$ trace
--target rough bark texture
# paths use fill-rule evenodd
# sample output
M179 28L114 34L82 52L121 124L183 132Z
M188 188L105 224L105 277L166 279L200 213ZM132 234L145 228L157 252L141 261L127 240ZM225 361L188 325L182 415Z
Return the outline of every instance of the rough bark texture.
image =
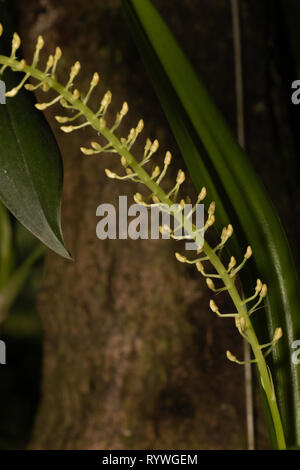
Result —
M131 196L136 189L132 184L118 184L104 177L104 168L119 168L115 156L83 158L78 147L87 143L92 135L89 131L63 136L53 121L54 110L49 117L64 157L65 173L63 208L63 223L66 240L75 262L64 261L51 253L47 255L43 285L39 297L39 307L44 329L44 356L42 398L31 446L36 449L139 449L156 448L193 449L244 448L246 444L245 434L243 369L228 363L225 357L225 348L241 355L241 342L231 322L217 320L208 309L208 294L201 278L191 269L187 269L174 260L175 243L167 241L99 241L96 237L96 207L102 202L116 202L119 194ZM92 72L99 71L104 85L112 89L114 99L111 112L118 110L123 99L127 99L133 110L127 120L128 126L133 125L142 114L146 122L145 136L158 137L163 151L170 147L174 152L177 167L184 166L146 77L123 20L118 1L111 0L86 2L76 1L41 0L23 2L22 26L27 43L25 49L27 55L31 52L34 36L43 33L49 50L59 43L64 51L63 65L65 70L77 59L81 61L83 69L80 87L87 87ZM233 128L235 124L230 2L225 0L192 0L165 2L156 2ZM276 152L268 108L265 102L265 57L261 50L261 44L265 45L264 26L257 21L264 12L260 2L244 2L243 18L247 38L246 47L252 60L247 72L255 70L255 87L248 86L249 155L256 155L255 162L260 162ZM259 446L266 447L265 432L258 419ZM137 153L143 148L141 143L136 146Z

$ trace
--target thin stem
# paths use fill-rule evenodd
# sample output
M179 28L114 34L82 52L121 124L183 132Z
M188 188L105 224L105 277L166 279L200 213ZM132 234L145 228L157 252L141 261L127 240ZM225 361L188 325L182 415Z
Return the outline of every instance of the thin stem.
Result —
M10 275L12 270L13 265L13 261L12 236L12 230L11 223L8 212L6 208L0 200L0 259L1 263L0 268L0 290L6 282Z
M237 310L239 317L244 320L245 327L244 329L247 333L247 338L252 348L253 354L257 364L262 383L269 405L277 438L278 448L282 450L286 448L284 435L280 416L272 382L269 373L266 362L247 311L245 303L243 302L235 285L235 281L230 276L214 249L213 250L205 240L203 242L203 251L222 280ZM31 66L25 65L21 71L28 74L52 88L84 116L89 123L96 131L101 133L120 156L125 158L128 165L138 177L159 200L162 203L172 207L173 202L163 190L149 175L133 156L131 152L123 145L119 139L109 128L101 126L99 119L92 110L79 99L74 98L74 95L62 85L51 77L36 69ZM181 215L177 214L173 214L174 218L180 222L184 221L184 226L186 231L195 242L196 236L192 223ZM16 60L0 55L0 64L7 65L13 69L17 70L21 63Z

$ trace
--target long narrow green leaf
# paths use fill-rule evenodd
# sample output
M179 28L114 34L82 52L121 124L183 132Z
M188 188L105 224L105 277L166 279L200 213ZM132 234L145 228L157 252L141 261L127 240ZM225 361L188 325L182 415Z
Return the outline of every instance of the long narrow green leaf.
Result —
M60 226L60 210L63 174L61 156L55 139L47 122L41 113L35 109L32 94L23 90L12 100L7 100L7 104L0 104L0 198L6 206L24 226L28 229L47 246L62 256L71 258L65 247ZM6 1L0 1L0 21L6 31L5 39L0 38L0 53L10 53L10 46L7 42L7 35L11 39L13 30L10 12L11 5ZM18 77L16 73L5 71L3 78L7 90L14 87L18 84Z
M240 255L245 237L253 248L257 270L269 287L269 294L266 306L267 318L267 326L265 326L264 317L259 313L258 325L263 333L268 327L269 335L273 334L275 328L281 326L284 332L284 336L274 351L271 367L288 445L300 444L300 368L292 362L291 343L300 337L300 299L298 282L286 237L276 212L265 190L246 157L217 108L201 83L166 25L149 0L121 0L129 22L130 28L148 71L193 180L198 190L204 183L208 189L209 197L217 202L216 217L219 229L230 220L238 230L239 239L230 248L234 255ZM242 277L243 285L246 291L252 283L252 270L247 270ZM271 437L274 431L270 428Z

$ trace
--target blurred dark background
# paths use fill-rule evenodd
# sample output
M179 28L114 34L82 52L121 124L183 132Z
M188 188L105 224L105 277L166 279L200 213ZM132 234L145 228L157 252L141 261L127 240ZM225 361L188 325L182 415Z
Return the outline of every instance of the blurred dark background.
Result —
M208 312L206 287L193 271L178 266L173 260L174 246L170 243L118 242L114 245L98 242L95 233L95 209L101 201L115 201L120 189L115 183L107 182L102 174L110 159L82 159L78 147L90 138L88 131L73 137L61 135L53 119L55 111L49 111L47 116L60 145L65 167L63 223L68 245L75 258L75 263L67 262L48 252L45 262L37 265L6 320L0 327L0 336L7 344L7 365L0 367L0 449L39 448L246 448L243 371L227 363L224 354L226 348L241 354L241 342L230 324L220 322ZM247 153L274 201L286 230L298 269L300 264L299 238L299 108L291 103L291 82L299 78L300 56L300 38L299 34L300 6L298 1L246 0L240 3L241 11ZM37 34L43 34L49 54L59 44L63 50L61 77L77 58L83 66L80 87L86 87L92 73L97 70L101 74L103 90L112 89L114 100L112 112L119 108L122 100L127 99L132 107L128 127L142 115L146 123L146 135L159 138L162 149L171 148L176 158L175 169L184 165L131 38L118 0L92 0L88 2L59 0L19 0L16 4L25 57L30 58ZM231 9L229 0L154 0L157 6L234 131L236 127ZM258 395L256 399L257 448L269 447ZM22 260L33 241L30 235L15 222L15 235L18 239L18 255ZM122 187L123 194L132 194L132 185Z

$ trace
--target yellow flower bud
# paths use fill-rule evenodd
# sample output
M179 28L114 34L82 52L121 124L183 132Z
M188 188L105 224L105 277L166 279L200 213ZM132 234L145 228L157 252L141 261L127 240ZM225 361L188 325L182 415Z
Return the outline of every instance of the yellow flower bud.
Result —
M101 102L101 107L103 108L107 108L111 102L112 98L112 94L110 90L108 90L105 94Z
M234 356L228 349L226 352L227 359L231 361L232 362L236 362L237 360L236 356Z
M143 201L143 197L140 193L136 193L134 196L134 200L137 204L141 204Z
M129 109L128 104L127 102L124 102L122 108L120 112L120 115L123 117L127 114Z
M95 72L90 83L93 87L97 86L97 85L99 82L100 78L98 73L96 72Z
M256 292L260 292L262 288L262 284L263 285L261 280L259 279L257 279L256 287L255 290Z
M56 47L55 54L55 55L54 59L57 61L61 58L62 54L62 51L60 47Z
M154 153L158 150L159 146L159 144L158 140L154 140L154 141L151 146L150 148L150 152L153 153Z
M73 98L76 100L80 98L80 93L78 89L74 89L73 94Z
M179 253L177 251L175 254L176 259L180 262L182 263L186 262L187 258Z
M267 289L268 291L267 286L266 284L263 284L261 290L260 295L262 298L266 296L267 294Z
M273 338L273 342L276 343L283 335L282 328L280 327L278 328L276 328L274 334Z
M136 131L137 133L141 133L144 127L144 121L141 119L138 123L137 128L136 126Z
M171 162L172 158L172 155L170 151L167 151L165 157L164 161L164 165L169 166Z
M37 47L39 50L43 48L45 43L44 44L44 40L42 36L40 34L38 37L37 43Z
M91 147L95 150L99 150L101 149L101 145L97 142L93 141L91 143Z
M230 261L228 265L228 270L231 270L236 264L236 260L233 255L232 257L231 255Z
M105 169L105 172L107 176L108 177L112 179L115 179L117 175L115 175L117 174L108 169Z
M86 155L91 155L93 154L93 150L88 148L82 147L80 147L81 152Z
M248 246L246 251L245 256L244 254L245 259L249 259L252 255L252 250L251 246Z
M246 322L244 318L239 316L235 317L235 323L237 328L243 330L244 330L246 326Z
M179 185L183 183L185 180L185 173L181 170L179 170L177 176L176 181L178 185L179 183Z
M206 281L206 283L209 289L214 290L215 290L215 285L212 279L211 278L207 278Z
M151 176L152 178L156 178L158 177L160 173L160 169L159 166L155 166L154 170L153 171Z
M16 33L13 34L12 47L13 51L15 51L19 48L21 44L21 40L18 34Z
M57 121L57 122L61 123L65 123L68 122L69 118L65 116L60 116L56 115L55 118Z
M227 238L230 238L232 236L233 232L233 228L231 224L229 224L227 228Z
M214 300L212 299L211 298L209 305L210 309L215 313L220 311L219 310Z
M5 96L8 97L12 97L16 96L16 95L18 92L19 91L17 87L14 88L10 90L11 91L6 92Z
M71 133L73 131L74 127L72 126L63 126L60 128L63 132L67 133Z
M215 201L212 201L209 207L208 212L209 216L214 214L216 205Z
M205 187L203 187L200 192L198 196L198 202L200 202L205 199L206 195L207 195L207 191Z
M203 265L199 260L196 264L196 267L199 272L204 275L204 269Z

